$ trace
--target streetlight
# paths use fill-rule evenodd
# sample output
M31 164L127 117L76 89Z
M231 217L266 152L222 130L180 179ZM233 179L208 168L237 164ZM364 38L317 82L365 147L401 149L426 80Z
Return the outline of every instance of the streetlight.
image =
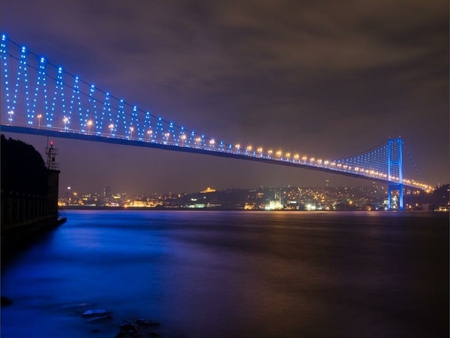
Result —
M132 125L130 128L130 139L132 139L132 135L134 130L134 128Z
M39 122L38 123L38 128L40 128L40 125L41 121L40 123L42 116L42 114L38 114L37 117Z
M148 130L147 133L149 136L149 141L151 141L151 136L153 132L151 131L153 130Z
M67 124L69 120L68 118L64 116L63 120L65 127L64 129L67 130Z
M92 120L88 120L87 122L88 130L88 135L90 132L90 128L93 124L93 121Z
M110 138L112 136L112 132L114 128L114 125L112 124L109 125L110 133Z
M8 112L9 116L10 116L9 119L9 125L11 125L12 119L13 114L14 116L14 110L13 112L12 110Z

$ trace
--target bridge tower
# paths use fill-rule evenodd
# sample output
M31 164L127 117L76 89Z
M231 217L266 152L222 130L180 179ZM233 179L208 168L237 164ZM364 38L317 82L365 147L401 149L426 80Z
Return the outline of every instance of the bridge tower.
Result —
M388 139L388 161L387 165L388 173L388 180L392 180L391 176L397 175L399 181L395 183L389 183L388 188L388 209L391 210L392 208L392 192L397 190L399 195L398 202L399 210L403 210L404 206L403 185L403 173L402 146L403 142L401 137L395 139Z

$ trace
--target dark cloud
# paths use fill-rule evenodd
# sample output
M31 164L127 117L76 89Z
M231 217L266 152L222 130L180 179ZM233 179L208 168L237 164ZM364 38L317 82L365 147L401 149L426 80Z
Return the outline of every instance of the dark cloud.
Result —
M148 2L52 0L33 2L22 0L4 0L1 5L2 27L14 41L26 44L35 52L45 54L56 63L64 65L66 69L130 102L188 127L231 142L258 143L267 147L277 146L328 157L346 157L369 148L390 136L402 135L411 148L425 178L432 183L449 181L448 146L449 119L448 114L449 34L448 1L383 0L370 2L353 0L343 1L178 1ZM198 166L212 166L219 162L218 175L195 177L196 164L189 160L173 166L184 166L193 176L189 183L175 183L176 171L158 168L173 177L167 189L192 190L204 185L246 185L247 180L238 172L221 172L224 161L206 157L194 157ZM283 169L249 165L261 184L266 185ZM296 184L296 176L304 178L300 183L323 179L319 174L300 172L291 176L293 181L284 184ZM164 162L181 161L184 156L150 150ZM141 150L126 148L148 166ZM130 180L127 184L137 191L143 186Z

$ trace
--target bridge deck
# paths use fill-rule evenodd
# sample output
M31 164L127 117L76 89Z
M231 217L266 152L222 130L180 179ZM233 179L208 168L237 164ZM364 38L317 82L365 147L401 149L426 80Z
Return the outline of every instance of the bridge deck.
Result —
M314 165L306 163L293 162L292 160L286 159L267 158L263 155L254 155L240 154L225 150L208 150L195 147L184 146L180 146L140 140L131 140L127 138L112 137L104 135L97 135L71 131L42 128L34 128L1 124L1 131L6 132L45 136L86 141L107 143L138 147L151 148L174 151L199 154L258 162L285 166L305 169L343 175L350 177L374 181L386 184L399 184L395 181L390 181L377 177L360 174L323 166L318 164ZM421 189L421 187L403 182L403 185L410 188Z

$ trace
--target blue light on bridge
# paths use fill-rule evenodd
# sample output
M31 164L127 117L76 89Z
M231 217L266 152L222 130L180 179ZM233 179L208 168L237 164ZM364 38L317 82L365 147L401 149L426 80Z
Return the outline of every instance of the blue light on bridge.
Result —
M6 106L6 111L10 114L8 122L17 126L58 131L67 131L94 136L138 141L156 145L165 144L170 147L193 148L206 152L225 153L251 159L256 158L278 163L283 163L340 173L398 183L409 182L402 177L402 169L398 166L400 150L388 143L359 155L337 160L318 159L284 151L273 152L270 148L264 148L242 147L238 144L226 143L182 127L153 115L148 111L143 111L110 94L65 72L63 67L55 67L44 58L28 52L26 47L14 44L17 54L13 55L8 49L6 34L2 34L1 51L2 78L5 98L0 101ZM415 181L414 185L421 188L426 187ZM16 80L11 82L10 76L16 75ZM68 78L74 78L70 84ZM43 121L44 128L40 128Z

